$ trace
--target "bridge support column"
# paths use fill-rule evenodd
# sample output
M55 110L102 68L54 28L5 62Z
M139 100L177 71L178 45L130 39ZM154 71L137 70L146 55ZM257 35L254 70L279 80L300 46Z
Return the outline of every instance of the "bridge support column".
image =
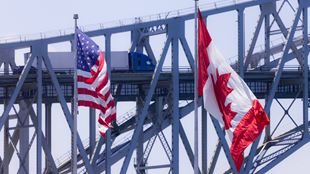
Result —
M42 172L42 133L41 135L42 129L42 95L43 91L42 84L42 58L43 57L39 56L37 58L37 147L36 145L37 153L36 172L37 174L41 174Z
M28 128L29 122L29 117L28 117L26 105L20 105L20 110L22 110L22 111L19 115L20 122L19 123L19 129L20 129L19 133L20 141L19 145L20 151L20 164L18 172L20 174L28 174L29 172L29 160L28 149L30 148L29 139L29 126Z
M111 149L112 145L111 134L111 129L108 129L106 132L106 152L105 156L106 162L106 174L111 174L111 164L112 166L111 159ZM107 67L109 78L111 77L111 43L111 35L112 34L109 33L105 34L105 54L107 65Z
M178 38L173 36L171 44L172 48L172 174L178 174L179 172L179 54L178 49L179 51ZM174 28L172 29L177 29L173 31L178 33L178 29Z
M137 169L137 174L145 174L145 169L139 169L145 167L145 165L143 161L144 161L143 158L143 133L141 132L138 139L138 142L136 150L136 159L137 167L136 165ZM136 102L136 113L141 113L142 107L143 109L143 104L142 99L141 101L143 95L140 94L141 98L139 97L137 97Z
M91 159L93 155L93 154L96 144L96 113L95 109L91 108L89 108L89 145L90 151L89 155Z
M202 130L201 141L202 153L201 157L202 163L202 174L207 174L208 167L207 152L208 147L207 144L208 143L207 136L207 125L208 123L207 114L206 110L205 110L202 105L201 110L201 132Z
M308 115L309 103L308 99L309 93L309 86L308 75L309 71L308 58L309 54L308 41L309 43L308 34L308 7L304 7L303 10L303 59L304 57L303 74L304 78L302 79L304 80L303 87L303 114L304 132L304 138L308 138L309 136L309 120ZM304 0L303 2L305 3L306 1Z
M50 102L46 102L45 105L45 136L48 150L51 152L51 113L52 103ZM45 157L45 173L47 173L51 172L51 168L47 157Z
M1 172L0 173L7 174L9 173L9 164L5 164L4 161L4 159L7 159L9 154L9 128L8 130L9 126L9 118L4 125L4 135L3 144L4 148L3 148L4 150L3 167ZM4 109L7 105L7 101L5 101L4 104Z

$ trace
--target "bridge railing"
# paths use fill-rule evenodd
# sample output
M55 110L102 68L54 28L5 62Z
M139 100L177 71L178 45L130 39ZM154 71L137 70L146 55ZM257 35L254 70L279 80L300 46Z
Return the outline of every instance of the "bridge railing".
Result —
M149 22L164 19L172 18L176 17L190 14L194 12L194 8L192 6L191 8L187 8L160 13L146 16L131 18L108 22L90 25L82 26L78 26L84 31L92 31L107 28L117 27L145 22ZM35 40L45 39L49 38L62 36L71 34L75 33L73 28L68 28L66 29L57 30L25 35L15 35L0 37L0 43L4 43L21 42ZM215 2L202 4L200 6L200 10L206 10L215 9L227 6L246 2L255 1L257 0L223 0Z

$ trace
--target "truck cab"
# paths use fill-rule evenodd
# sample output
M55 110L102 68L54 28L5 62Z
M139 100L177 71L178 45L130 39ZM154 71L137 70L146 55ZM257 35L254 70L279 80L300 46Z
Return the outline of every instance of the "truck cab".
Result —
M146 55L142 54L143 53L134 52L130 52L129 54L128 52L129 69L134 72L141 71L153 71L155 69L155 65L153 63L151 58Z

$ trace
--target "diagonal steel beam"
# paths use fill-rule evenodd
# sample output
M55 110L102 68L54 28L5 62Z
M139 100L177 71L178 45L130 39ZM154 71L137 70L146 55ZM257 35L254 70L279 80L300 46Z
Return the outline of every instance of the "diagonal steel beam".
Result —
M299 142L291 148L286 152L279 156L274 160L265 166L256 173L258 174L262 174L266 173L275 166L282 161L287 157L296 151L304 145L309 142L309 138L305 139L303 139L303 140Z
M152 60L154 65L156 65L157 62L155 57L154 54L154 53L149 42L149 38L145 38L144 41L144 46L148 55Z
M289 34L289 32L285 26L284 23L277 12L275 10L272 14L282 33L285 38L288 38ZM295 55L297 60L300 65L303 65L303 58L300 51L298 49L294 43L292 43L290 47Z
M194 67L194 58L191 52L187 41L185 37L183 36L184 37L180 37L179 39L183 48L185 54L189 64L192 70L193 72L195 68Z
M133 135L129 150L126 156L121 169L121 174L125 174L127 171L128 166L133 152L136 146L138 141L137 140L141 131L142 130L144 121L146 117L148 108L149 108L149 104L151 100L158 82L159 76L162 69L163 64L169 47L171 41L171 37L169 35L166 42L166 43L164 47L163 52L161 56L160 60L156 67L155 71L153 75L152 81L147 96L146 95L144 106L141 113L138 117L139 117L139 120Z
M62 91L60 87L60 85L56 77L56 75L52 68L50 61L47 55L46 54L43 58L45 65L46 66L52 80L52 82L56 90L58 97L59 101L61 104L62 109L66 118L66 120L71 131L73 131L73 120L72 115L71 115ZM82 158L88 173L93 174L94 172L92 167L88 158L80 137L78 133L77 134L77 143L78 149Z
M220 154L221 148L221 146L222 148L221 143L219 139L218 142L216 146L216 151L215 149L214 155L212 159L208 173L211 174L213 174L215 169L216 163L217 165L217 161L218 159Z
M218 121L212 116L210 116L211 118L211 120L218 136L222 145L224 151L229 164L232 169L233 173L237 174L240 172L238 172L235 164L233 160L230 152L229 147L225 138L225 136L223 130L220 125Z
M50 164L51 168L53 172L54 173L58 173L57 168L55 162L51 153L51 149L49 149L47 143L46 138L43 133L41 129L41 132L38 132L37 124L37 120L36 115L32 106L30 102L22 101L23 102L27 103L28 107L30 107L29 112L30 117L34 125L35 129L37 133L37 134L41 134L42 139L41 140L42 146L46 156Z
M299 8L297 12L290 32L288 36L287 42L285 44L285 48L281 57L282 57L278 66L278 70L275 75L274 81L271 89L269 93L267 101L264 108L267 113L269 113L274 96L282 74L284 65L286 63L287 59L288 52L293 42L293 38L295 34L296 29L299 19L301 12L301 8ZM253 161L254 157L254 153L255 152L251 152L249 157L248 160L249 160L247 167L246 165L247 170L251 169L253 165L250 161ZM254 151L258 146L258 142L260 138L260 135L256 140L254 144L252 146L252 150Z
M22 72L16 85L16 87L8 103L8 104L5 109L0 119L0 132L4 124L7 120L9 116L9 113L12 107L15 102L18 95L27 76L29 72L31 66L34 60L34 56L32 54L31 57L28 59L26 64Z
M301 8L299 8L297 12L290 32L287 40L285 44L285 47L283 53L281 57L282 57L279 63L272 87L272 88L269 93L267 102L265 106L265 111L268 112L269 112L271 107L272 101L274 97L276 90L277 87L279 83L281 75L282 75L284 64L286 63L287 59L288 52L293 42L293 38L295 34L297 24L298 24L299 19L301 12Z
M190 145L189 141L187 137L183 126L180 120L180 126L179 133L185 149L188 157L193 168L194 170L194 154ZM201 174L200 168L199 171L198 169L199 174Z
M261 29L265 14L261 13L259 18L258 23L256 27L256 29L250 45L249 50L245 59L244 67L245 71L250 63L252 54L253 54L254 49L257 42L258 37Z

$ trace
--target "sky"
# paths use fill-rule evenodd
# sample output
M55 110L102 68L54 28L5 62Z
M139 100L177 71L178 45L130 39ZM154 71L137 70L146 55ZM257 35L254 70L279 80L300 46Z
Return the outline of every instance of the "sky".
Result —
M85 1L77 0L75 1L71 0L63 1L59 0L49 1L31 0L25 1L11 0L2 2L0 13L1 28L0 31L0 42L4 38L10 38L21 35L28 35L43 33L54 33L64 29L72 28L74 23L73 18L73 14L79 14L78 25L85 26L102 23L109 23L110 21L119 22L125 19L151 15L181 9L191 10L194 4L193 0L159 0L155 1L145 0L116 0L112 1L98 0ZM228 13L215 15L208 18L208 27L215 43L229 63L237 54L237 19L236 12L230 12ZM60 158L65 154L70 151L70 134L60 107L56 103L52 108L53 116L52 121L53 131L52 133L53 145L52 153L56 159ZM310 154L309 145L306 145L283 162L276 166L268 173L305 173L307 170L307 158ZM259 8L255 7L246 10L246 23L245 40L247 49L252 37L258 17ZM123 33L112 36L112 51L121 51L128 50L130 43L130 38L128 33ZM88 118L86 109L81 109L78 122L78 127L82 140L87 138L88 132ZM213 154L214 148L217 141L217 137L210 120L209 121L208 134L209 138L208 151L208 155L209 163ZM191 173L192 171L184 149L180 143L180 173ZM150 164L162 164L164 156L164 154L158 141L152 155L151 153ZM157 58L159 56L164 43L165 36L156 36L151 39L151 44ZM193 124L192 117L192 113L181 121L183 123L192 145L193 145ZM186 24L186 36L190 45L191 49L193 49L194 32L193 21L191 21ZM133 103L127 103L118 103L117 115L122 115L128 111L133 107ZM65 43L63 44L56 44L49 47L49 51L69 51L69 45ZM302 108L301 101L297 101L292 111L292 115L296 116L296 119L300 121L301 116L300 112ZM222 151L218 169L220 174L227 169L227 163ZM274 104L273 109L271 113L275 120L279 119L283 112L278 105ZM16 51L16 61L19 65L23 63L23 54L26 50ZM289 24L292 20L288 18L294 15L288 7L283 15L288 17L285 22ZM180 65L188 66L184 54L181 50L180 55ZM102 36L94 39L103 50L104 48L104 41ZM122 161L112 167L113 174L119 172ZM10 167L12 174L16 170L17 158L15 154L15 159ZM30 161L30 174L35 172L34 161ZM279 130L287 130L290 125L288 120ZM164 131L170 142L170 128ZM128 174L134 172L133 163L131 162ZM166 66L170 66L170 52L167 56ZM35 142L29 154L35 155ZM258 43L263 45L263 38L261 33ZM202 4L214 2L205 0L199 2ZM290 100L283 100L284 105L288 105ZM158 173L160 170L155 170L148 173ZM2 157L3 149L0 147L0 153ZM2 140L2 129L1 134L0 143ZM260 49L258 45L257 50ZM275 37L273 39L279 39Z

